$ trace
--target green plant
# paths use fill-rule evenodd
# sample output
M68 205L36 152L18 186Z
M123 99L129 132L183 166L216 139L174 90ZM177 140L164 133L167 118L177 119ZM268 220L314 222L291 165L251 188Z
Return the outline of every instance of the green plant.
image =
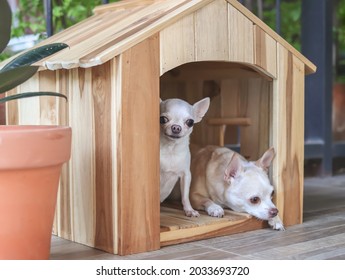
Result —
M301 50L301 16L301 10L302 0L290 0L288 1L281 1L280 9L281 17L280 27L281 31L281 36L298 50ZM276 0L265 0L264 2L263 21L273 29L276 29Z
M92 10L98 5L102 4L102 0L52 0L52 9L53 33L56 33L71 26L92 15ZM18 0L19 9L15 14L15 19L17 24L12 30L12 37L18 37L30 33L41 34L46 31L45 21L41 21L44 16L44 1L40 0ZM116 2L120 0L111 0L108 2Z
M3 67L0 71L0 93L3 93L12 89L24 82L34 75L38 71L38 66L32 66L32 64L56 52L68 47L66 44L60 43L53 44L42 46L24 53L15 58ZM7 1L5 0L0 0L0 16L1 20L0 31L0 51L2 52L7 45L10 39L11 27L11 11ZM50 92L29 92L25 93L20 93L6 97L0 98L0 104L10 100L44 95L62 97L66 99L66 96L58 93Z

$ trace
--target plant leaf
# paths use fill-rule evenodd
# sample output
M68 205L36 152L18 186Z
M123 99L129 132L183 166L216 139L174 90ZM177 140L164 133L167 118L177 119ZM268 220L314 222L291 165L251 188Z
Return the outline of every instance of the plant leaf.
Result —
M65 95L57 93L51 92L28 92L26 93L22 93L11 95L6 97L0 98L0 103L2 103L13 100L25 98L41 96L52 96L65 98L67 101L67 97Z
M0 72L0 93L2 93L12 89L17 86L24 82L34 75L37 71L38 70L38 66L23 66L16 68L8 70L9 71Z
M12 14L8 3L7 0L1 0L0 3L0 16L1 20L0 29L0 52L2 52L6 47L10 39L11 31Z
M63 43L55 43L51 44L48 44L28 51L22 54L15 58L3 67L0 71L1 72L6 71L10 69L17 68L17 67L30 65L63 49L67 47L68 47L68 45Z

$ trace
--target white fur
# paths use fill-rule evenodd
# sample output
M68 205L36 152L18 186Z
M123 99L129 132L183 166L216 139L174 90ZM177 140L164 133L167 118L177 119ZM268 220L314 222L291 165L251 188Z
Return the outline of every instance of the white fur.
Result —
M271 199L274 188L270 183L267 172L268 169L274 156L274 152L273 148L269 149L260 159L255 162L249 162L238 154L224 147L208 146L198 152L192 162L191 168L193 179L191 187L191 202L194 208L200 210L204 210L211 216L220 217L224 215L220 208L229 208L235 211L248 213L262 220L267 220L270 226L278 230L284 230L283 224L277 214L277 210ZM252 198L259 198L259 203L250 202Z
M210 103L209 98L206 98L192 105L180 99L168 99L160 102L160 117L166 118L166 123L161 123L160 136L160 201L163 202L170 194L178 180L180 179L181 197L183 208L187 216L194 217L200 216L198 212L192 208L189 198L189 194L191 179L190 167L191 157L189 147L189 137L193 129L194 128L187 125L187 120L192 120L196 123L199 122L207 111ZM173 133L173 126L178 126L180 129L179 133Z

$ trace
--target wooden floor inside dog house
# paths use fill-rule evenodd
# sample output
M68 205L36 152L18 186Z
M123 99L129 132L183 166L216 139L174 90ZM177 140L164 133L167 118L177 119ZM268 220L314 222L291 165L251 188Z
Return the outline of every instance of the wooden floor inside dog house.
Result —
M161 205L160 220L160 238L161 246L165 246L210 238L259 229L267 227L267 221L262 221L257 219L246 213L240 213L229 210L225 210L225 215L221 218L212 217L203 211L199 211L200 215L199 217L187 217L184 212L181 206L176 203L172 203L168 202Z
M193 155L193 148L209 145L220 145L220 143L239 148L241 153L250 160L257 160L268 147L269 139L272 90L272 78L256 71L243 64L224 62L199 62L185 64L169 71L160 78L160 93L161 99L174 98L180 98L192 104L207 96L211 98L211 105L203 120L195 126L191 138L191 151ZM207 213L199 210L200 218L186 217L180 203L174 202L165 202L161 204L160 221L160 238L161 246L176 244L259 229L267 227L267 221L261 221L245 213L237 213L230 210L225 210L225 216L221 218L210 217ZM212 125L211 119L218 121L222 119L226 120L234 119L234 125L227 125L225 129L218 125ZM246 120L245 125L236 125L236 119L241 121Z

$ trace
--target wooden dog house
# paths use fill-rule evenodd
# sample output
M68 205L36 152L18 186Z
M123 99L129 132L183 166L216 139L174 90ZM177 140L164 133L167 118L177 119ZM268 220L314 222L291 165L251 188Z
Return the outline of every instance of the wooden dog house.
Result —
M90 18L49 38L41 43L64 42L70 47L40 62L41 69L36 75L12 92L39 90L61 92L68 96L69 102L49 97L27 99L8 103L7 124L69 124L73 130L72 157L62 174L54 231L58 236L120 255L155 250L164 245L261 228L266 225L246 215L228 212L228 218L220 219L203 216L198 219L184 218L182 212L171 207L163 207L160 215L159 185L159 98L176 97L193 102L205 96L211 96L211 107L204 120L196 126L191 142L200 145L239 142L242 154L255 160L268 146L275 146L276 156L271 173L276 192L276 204L286 226L302 222L303 196L304 124L304 76L316 71L316 67L238 2L234 0L128 0L97 7ZM224 126L233 122L241 128L231 126L225 131Z

